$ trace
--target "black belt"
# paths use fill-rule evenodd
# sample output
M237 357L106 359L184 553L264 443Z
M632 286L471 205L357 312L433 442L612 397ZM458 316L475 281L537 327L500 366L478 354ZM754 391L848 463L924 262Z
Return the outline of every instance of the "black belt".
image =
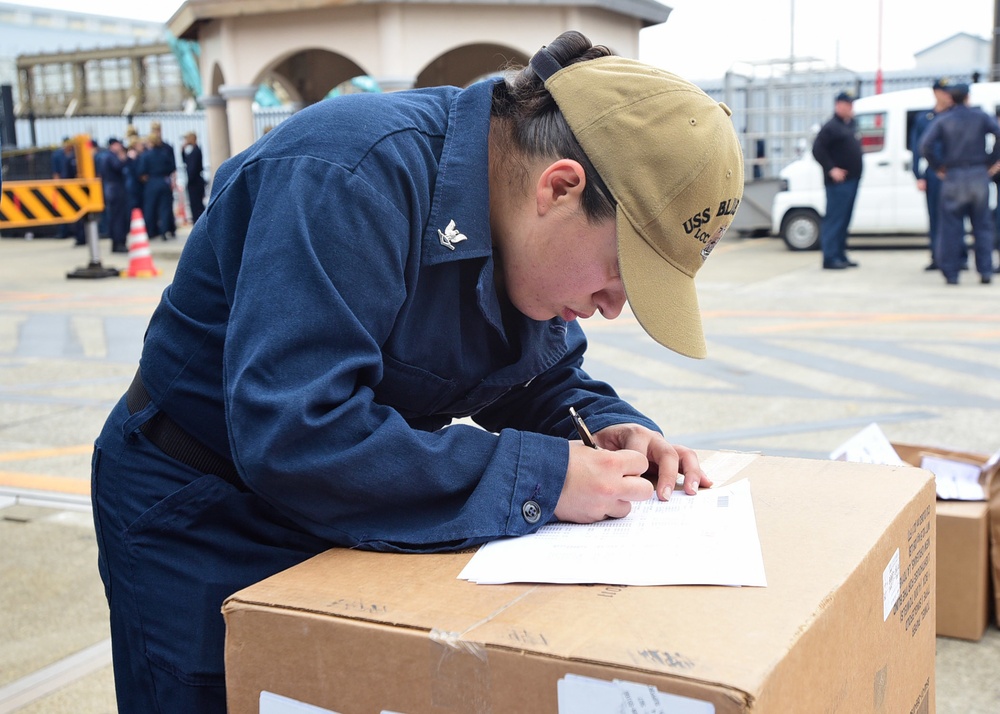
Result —
M201 473L216 475L242 491L249 490L240 477L232 461L218 454L193 437L169 417L166 413L160 411L140 426L139 430L166 455L184 464ZM142 382L139 370L133 380L126 393L126 403L130 414L134 414L144 408L152 401Z
M989 165L987 163L980 161L975 162L959 162L948 164L944 164L946 169L960 168L964 168L981 167L985 168Z

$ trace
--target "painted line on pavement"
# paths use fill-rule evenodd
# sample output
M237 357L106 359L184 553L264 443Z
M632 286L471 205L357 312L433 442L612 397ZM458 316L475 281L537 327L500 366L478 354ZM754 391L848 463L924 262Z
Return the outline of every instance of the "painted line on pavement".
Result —
M91 499L89 494L64 493L12 487L6 487L0 484L0 509L16 505L20 505L53 509L65 511L86 512L92 511Z
M87 478L77 478L18 471L0 470L0 490L19 489L42 493L90 497L90 484L89 473ZM51 458L89 454L93 452L93 444L81 444L71 446L4 452L0 452L0 463L20 462Z
M62 688L112 664L111 640L108 638L0 688L0 714L8 714L26 706Z
M825 321L834 320L855 322L900 322L904 323L923 322L947 322L1000 323L1000 315L994 314L928 314L849 312L800 311L777 310L702 310L702 318L756 318L769 319L780 318Z
M0 471L0 489L9 488L25 489L63 494L84 495L90 495L90 478L86 479L8 471Z
M5 452L0 452L0 462L5 462L29 460L47 458L69 455L77 455L91 453L94 447L93 444L81 444L72 446Z

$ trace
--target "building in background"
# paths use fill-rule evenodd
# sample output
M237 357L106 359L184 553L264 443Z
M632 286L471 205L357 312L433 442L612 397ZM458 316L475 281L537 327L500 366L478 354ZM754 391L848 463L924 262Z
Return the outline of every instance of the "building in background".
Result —
M579 27L595 37L612 36L614 46L636 55L640 28L667 21L671 8L651 0L604 0L568 11L550 0L517 3L519 13L532 6L539 19L528 33L522 16L510 29L502 21L511 6L486 2L455 3L444 12L432 2L395 3L291 0L247 15L240 3L184 3L167 25L80 13L43 10L0 1L0 84L12 84L17 139L21 146L57 145L63 137L86 132L102 143L109 136L121 136L129 123L145 134L154 120L161 123L166 140L178 146L187 130L198 133L211 171L233 150L252 141L308 103L343 92L467 82L507 60L524 61L542 37L549 37L560 27ZM731 106L747 161L747 179L768 179L801 154L829 113L833 95L847 88L862 96L875 93L875 75L800 57L753 63L735 63L724 77L697 81L706 92ZM915 69L884 73L884 91L930 85L934 77L945 74L966 82L989 77L991 42L983 38L960 32L915 54ZM423 55L406 51L406 43L375 42L361 30L368 15L376 19L373 36L390 31L396 39L411 37L429 21L448 41L416 43ZM456 20L467 16L482 24L485 12L489 31L474 31ZM220 45L219 33L225 24L229 44ZM286 48L268 50L278 37ZM237 141L230 142L234 119L237 123Z
M917 69L938 71L949 70L970 74L974 71L979 72L984 81L990 78L991 50L991 43L989 39L962 32L951 36L914 54Z
M123 19L80 12L72 12L44 9L11 3L0 2L0 83L13 86L15 103L21 100L18 93L17 56L50 53L67 53L105 48L161 43L166 40L166 29L163 23Z
M4 148L58 145L63 137L85 133L102 142L112 135L120 137L136 115L195 109L195 93L185 86L181 51L190 50L169 36L164 23L131 20L79 12L43 9L0 1L0 88L11 101L2 106Z
M127 117L155 112L175 111L194 101L194 92L184 84L177 58L167 42L77 51L19 55L17 59L18 81L15 115L28 118L114 115Z

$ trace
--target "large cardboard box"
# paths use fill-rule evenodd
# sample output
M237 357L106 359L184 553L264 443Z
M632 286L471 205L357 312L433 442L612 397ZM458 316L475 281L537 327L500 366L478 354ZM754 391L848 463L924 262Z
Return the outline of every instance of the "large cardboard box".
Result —
M937 633L941 635L979 641L989 621L991 606L990 590L995 598L994 608L1000 625L1000 476L1000 462L984 454L893 442L893 447L901 459L916 466L921 466L926 456L980 467L979 483L991 503L966 501L938 501L937 516L938 539L937 608Z
M937 605L936 628L938 635L977 641L981 639L989 622L990 600L989 596L990 580L988 525L988 504L981 501L938 501L936 505L937 545L937 572L936 587Z
M768 582L767 588L516 585L483 586L455 578L472 554L398 555L335 549L236 593L226 601L226 678L230 714L258 712L261 698L276 695L343 714L427 714L521 713L596 714L650 711L657 696L664 711L734 713L840 712L925 713L935 710L935 492L932 474L918 468L758 456L736 476L749 479ZM614 704L603 698L616 685L621 692ZM664 543L664 548L683 548L684 543Z

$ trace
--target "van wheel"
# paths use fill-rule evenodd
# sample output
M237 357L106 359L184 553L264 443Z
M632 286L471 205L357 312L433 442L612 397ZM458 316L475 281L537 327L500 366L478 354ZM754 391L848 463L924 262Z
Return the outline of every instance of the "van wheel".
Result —
M783 221L780 235L789 249L796 251L817 250L820 246L820 217L816 212L810 209L797 209L789 212Z

